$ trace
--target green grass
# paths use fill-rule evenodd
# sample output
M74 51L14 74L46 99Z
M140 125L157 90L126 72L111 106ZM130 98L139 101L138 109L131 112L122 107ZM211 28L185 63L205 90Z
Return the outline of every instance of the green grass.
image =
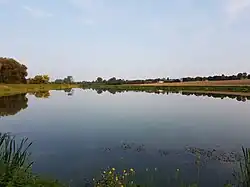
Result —
M17 142L14 136L12 136L9 134L0 134L0 186L3 187L24 187L22 186L29 187L59 187L64 186L55 180L49 180L38 177L40 176L35 175L31 172L32 162L29 161L29 154L28 150L32 143L29 143L27 137Z
M235 172L234 175L235 178L237 182L238 186L239 187L250 187L250 149L244 148L242 148L243 156L244 159L243 160L240 164L240 170L239 172Z
M0 96L5 96L18 94L22 93L35 92L45 91L54 90L60 90L70 88L76 88L80 86L76 84L0 84Z

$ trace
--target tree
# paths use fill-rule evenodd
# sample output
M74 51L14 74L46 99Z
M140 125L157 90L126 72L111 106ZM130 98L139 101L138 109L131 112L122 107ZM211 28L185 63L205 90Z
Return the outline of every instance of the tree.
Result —
M63 80L61 79L56 79L55 82L57 84L62 84L63 82Z
M67 76L66 79L65 77L63 82L67 84L70 84L74 82L74 80L72 76Z
M100 77L98 77L96 81L96 82L101 83L103 82L103 79Z
M226 78L226 77L223 73L221 76L221 80L225 80Z
M109 79L108 82L113 82L117 80L115 79L117 78L113 77Z
M242 79L243 75L242 73L238 73L237 76L238 81L239 80Z
M48 75L36 75L35 77L28 80L28 83L33 84L45 84L49 83L49 79L50 79Z
M244 79L247 79L247 73L245 71L242 75L243 80Z
M107 82L109 84L116 84L116 82L117 82L115 77L110 78Z
M15 60L11 58L0 58L0 83L14 84L25 83L26 83L26 76L28 75L27 71L27 67L25 65L21 64Z
M250 74L248 74L247 78L250 79Z
M49 83L50 77L47 75L43 75L43 79L45 83Z

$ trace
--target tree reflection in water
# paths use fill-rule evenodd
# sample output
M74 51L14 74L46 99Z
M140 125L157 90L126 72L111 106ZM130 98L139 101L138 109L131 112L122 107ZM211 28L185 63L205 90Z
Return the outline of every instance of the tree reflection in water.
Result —
M14 115L21 111L22 110L27 108L28 106L28 98L26 97L26 93L22 94L20 94L8 96L4 96L0 97L0 117L12 115Z
M50 92L48 91L42 91L38 92L31 92L28 94L33 95L37 98L45 98L45 99L50 97Z
M122 93L131 91L134 92L142 92L158 94L165 94L167 95L171 93L172 94L180 94L188 96L192 95L199 96L203 96L216 98L223 99L225 98L234 99L238 101L245 102L248 100L250 100L250 96L238 94L236 93L229 94L231 93L225 94L227 93L216 93L202 92L188 91L170 90L172 89L167 90L151 89L144 89L146 90L140 89L132 89L108 88L84 88L87 89L91 89L96 91L98 95L106 92L108 92L112 94Z
M67 88L63 90L67 93L68 96L73 96L74 92L75 91L71 88Z

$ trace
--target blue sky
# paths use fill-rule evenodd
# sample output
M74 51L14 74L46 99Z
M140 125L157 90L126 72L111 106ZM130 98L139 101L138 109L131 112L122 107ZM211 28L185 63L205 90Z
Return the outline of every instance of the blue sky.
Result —
M52 78L56 78L73 75L76 80L91 80L99 76L106 78L112 77L129 78L179 77L188 76L222 74L231 74L245 71L250 72L250 0L115 0L5 0L0 0L0 19L1 23L0 34L0 56L15 58L28 66L30 77L39 74L49 74Z

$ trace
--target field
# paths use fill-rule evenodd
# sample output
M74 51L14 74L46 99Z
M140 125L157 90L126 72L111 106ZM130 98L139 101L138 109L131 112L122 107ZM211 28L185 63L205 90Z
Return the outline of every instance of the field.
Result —
M146 84L139 84L142 86L250 86L250 79L247 79L243 80L234 80L216 81L195 81L189 82L171 83L164 83Z
M78 85L68 84L0 84L0 96L11 95L22 93L31 92L36 92L54 90L59 90L69 88L74 88L78 87Z

